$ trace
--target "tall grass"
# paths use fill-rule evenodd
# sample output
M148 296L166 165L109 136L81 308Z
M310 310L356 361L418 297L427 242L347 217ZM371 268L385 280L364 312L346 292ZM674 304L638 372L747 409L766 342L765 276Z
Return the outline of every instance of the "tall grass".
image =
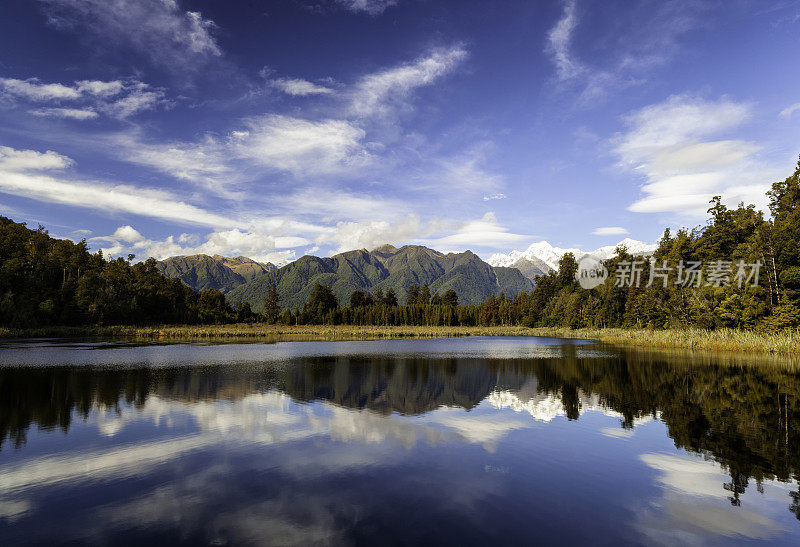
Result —
M94 327L52 327L24 330L0 328L0 338L53 338L70 337L129 338L141 340L214 340L237 339L312 340L382 339L397 338L436 338L470 336L541 336L598 340L610 344L635 347L678 348L732 352L763 352L783 354L800 354L800 330L773 332L761 332L726 329L711 330L695 329L652 330L611 328L603 329L531 328L516 326L474 327L385 326L317 325L290 326L254 324L232 324L224 325L132 327L124 326Z

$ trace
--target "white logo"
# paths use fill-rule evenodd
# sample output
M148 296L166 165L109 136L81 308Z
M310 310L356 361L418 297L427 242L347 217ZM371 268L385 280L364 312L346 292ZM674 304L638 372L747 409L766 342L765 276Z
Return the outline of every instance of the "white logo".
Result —
M601 285L605 282L609 275L609 273L607 269L600 260L588 254L578 262L578 268L575 276L581 287L585 289L591 289Z

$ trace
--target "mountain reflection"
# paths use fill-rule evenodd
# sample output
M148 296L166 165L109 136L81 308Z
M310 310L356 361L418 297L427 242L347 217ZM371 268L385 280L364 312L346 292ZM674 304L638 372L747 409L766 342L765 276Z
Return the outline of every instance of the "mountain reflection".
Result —
M675 356L630 352L585 356L567 348L562 356L521 359L377 357L302 357L275 363L192 366L159 368L63 367L0 367L0 450L24 444L30 427L68 430L76 420L84 420L97 410L112 414L144 410L150 399L191 405L205 402L244 401L259 395L279 394L296 403L326 400L347 413L348 409L364 410L361 420L398 413L405 415L424 415L441 407L455 407L470 410L485 400L496 408L510 408L542 422L561 416L577 421L585 411L595 409L620 416L620 437L641 421L657 417L663 420L676 447L699 453L718 462L731 478L724 486L731 503L737 505L752 480L758 488L764 479L799 480L800 375L786 368L730 365L707 363L698 366L693 359L682 359ZM800 494L793 492L791 509L800 519ZM488 428L481 442L496 442L496 437Z

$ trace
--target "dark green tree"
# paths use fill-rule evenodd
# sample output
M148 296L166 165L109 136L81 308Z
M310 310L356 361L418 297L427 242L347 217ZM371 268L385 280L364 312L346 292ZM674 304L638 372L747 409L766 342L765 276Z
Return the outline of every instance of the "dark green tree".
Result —
M448 307L454 307L458 305L458 298L457 293L452 289L448 289L444 294L441 299L441 305Z
M335 311L338 307L338 301L336 296L330 287L316 283L310 295L305 307L305 314L309 317L309 322L319 324L330 322L330 312Z
M280 298L276 286L272 283L268 288L267 295L264 306L264 316L267 323L272 324L277 323L281 313Z
M418 285L411 285L408 290L407 293L406 305L410 306L417 305L419 302L420 290Z

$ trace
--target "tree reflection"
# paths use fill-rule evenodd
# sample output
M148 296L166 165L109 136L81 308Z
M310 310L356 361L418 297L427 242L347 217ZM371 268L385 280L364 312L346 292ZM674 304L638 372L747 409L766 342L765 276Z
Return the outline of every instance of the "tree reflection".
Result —
M444 405L472 409L496 389L517 393L534 385L537 393L559 397L569 420L580 419L582 397L589 395L598 396L602 405L622 415L622 428L631 428L637 418L659 414L676 446L716 459L730 475L731 481L722 485L737 506L751 479L759 485L766 479L797 480L800 452L792 448L798 445L800 378L790 368L697 363L697 358L623 351L609 357L580 358L573 350L560 358L529 359L317 357L261 366L226 364L200 367L150 368L92 368L84 367L0 368L0 450L9 439L16 447L24 443L29 427L68 429L74 419L86 419L94 409L120 409L124 406L141 407L151 395L176 400L240 399L249 394L276 388L299 401L326 400L346 408L368 409L380 413L422 414ZM800 492L792 492L791 511L800 518Z

